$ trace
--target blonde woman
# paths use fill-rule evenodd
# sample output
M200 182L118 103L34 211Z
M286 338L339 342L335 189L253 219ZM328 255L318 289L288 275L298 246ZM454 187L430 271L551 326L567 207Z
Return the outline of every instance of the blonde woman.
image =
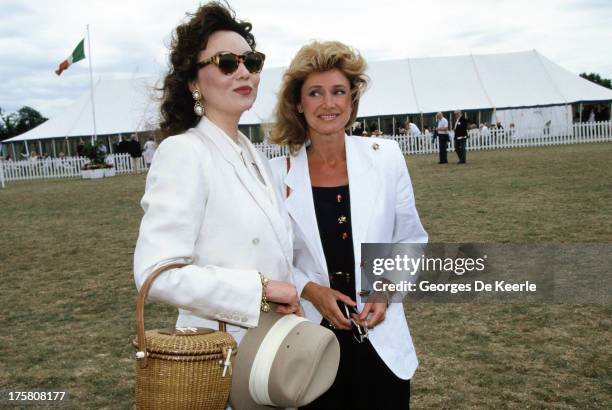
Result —
M428 240L416 210L411 183L405 161L397 143L389 140L348 136L345 131L355 121L361 94L367 85L366 62L356 51L339 42L313 42L300 50L294 58L284 76L279 95L273 141L288 146L292 152L288 158L278 158L272 161L278 192L286 197L285 204L292 220L294 236L294 277L306 315L311 320L333 329L341 345L340 366L336 380L328 392L305 408L312 409L344 408L349 409L407 409L410 401L410 381L418 363L401 303L375 303L357 298L360 287L360 244L369 242L388 243L423 243ZM349 318L369 329L369 338L358 337Z

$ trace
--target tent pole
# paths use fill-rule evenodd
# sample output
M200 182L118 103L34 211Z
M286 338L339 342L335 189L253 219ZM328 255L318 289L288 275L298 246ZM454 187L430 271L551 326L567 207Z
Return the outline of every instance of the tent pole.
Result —
M422 111L420 114L420 124L421 128L420 129L422 133L424 130L424 119Z
M395 116L393 116L392 119L392 125L393 131L393 135L397 135L396 134L395 128L396 130L395 121Z
M10 145L12 146L13 156L13 160L15 161L19 160L16 155L15 147L15 143L14 142Z
M67 136L66 138L66 146L67 156L72 156L71 153L69 142L69 138Z
M478 122L477 126L480 127L481 122L482 124L481 117L481 112L479 109L478 114Z
M54 157L57 158L57 154L55 142L55 139L52 139L52 143L53 153Z
M43 150L41 140L38 140L39 150L39 156L42 156L43 152Z
M582 123L582 119L583 105L581 102L579 105L579 122Z
M93 125L93 135L91 139L92 145L94 144L94 140L97 140L97 132L96 115L94 93L93 77L92 66L92 55L91 50L90 39L89 24L86 25L87 43L87 47L89 55L88 60L89 66L90 88L90 94L92 111Z
M380 121L380 117L377 118L378 127L378 131L381 132L382 132L381 127Z

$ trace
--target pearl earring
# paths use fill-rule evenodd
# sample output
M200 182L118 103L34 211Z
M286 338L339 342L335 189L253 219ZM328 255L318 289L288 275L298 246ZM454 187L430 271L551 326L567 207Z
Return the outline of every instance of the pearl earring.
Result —
M195 102L194 107L194 112L197 116L201 116L200 117L204 115L204 108L201 102L202 96L201 92L197 89L196 89L192 92L192 96Z

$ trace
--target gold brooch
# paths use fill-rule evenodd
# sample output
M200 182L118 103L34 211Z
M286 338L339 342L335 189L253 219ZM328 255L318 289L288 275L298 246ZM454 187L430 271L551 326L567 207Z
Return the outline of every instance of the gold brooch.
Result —
M379 144L377 143L373 143L372 147L374 150L378 150L379 148Z

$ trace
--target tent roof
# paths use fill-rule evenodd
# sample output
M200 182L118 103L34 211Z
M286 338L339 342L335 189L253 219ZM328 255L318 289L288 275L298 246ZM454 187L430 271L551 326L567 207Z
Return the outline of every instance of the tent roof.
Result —
M532 51L499 54L422 58L370 62L367 74L371 79L369 88L360 101L359 117L368 117L401 114L433 113L438 111L519 108L570 104L578 102L612 101L612 90L602 87L566 70L532 49ZM271 122L276 96L285 68L272 68L263 72L257 101L252 109L242 117L241 124L257 124L263 122Z
M360 101L359 117L368 117L401 114L430 113L440 111L514 108L559 105L582 102L612 101L612 91L579 77L533 50L513 53L406 59L369 63L368 74L371 80L369 88ZM158 105L153 96L154 78L98 81L95 88L95 104L98 135L138 132L155 129ZM37 127L5 142L74 136L92 135L92 117L89 92L85 92L71 107ZM241 118L241 124L247 125L271 122L277 94L285 67L267 68L262 72L257 101Z
M96 113L96 127L98 135L108 135L152 130L156 128L158 104L154 96L154 78L134 78L133 79L107 80L99 80L94 86L94 101ZM89 90L84 93L71 105L62 112L38 126L18 136L8 139L2 142L68 137L87 136L93 135L93 117Z

